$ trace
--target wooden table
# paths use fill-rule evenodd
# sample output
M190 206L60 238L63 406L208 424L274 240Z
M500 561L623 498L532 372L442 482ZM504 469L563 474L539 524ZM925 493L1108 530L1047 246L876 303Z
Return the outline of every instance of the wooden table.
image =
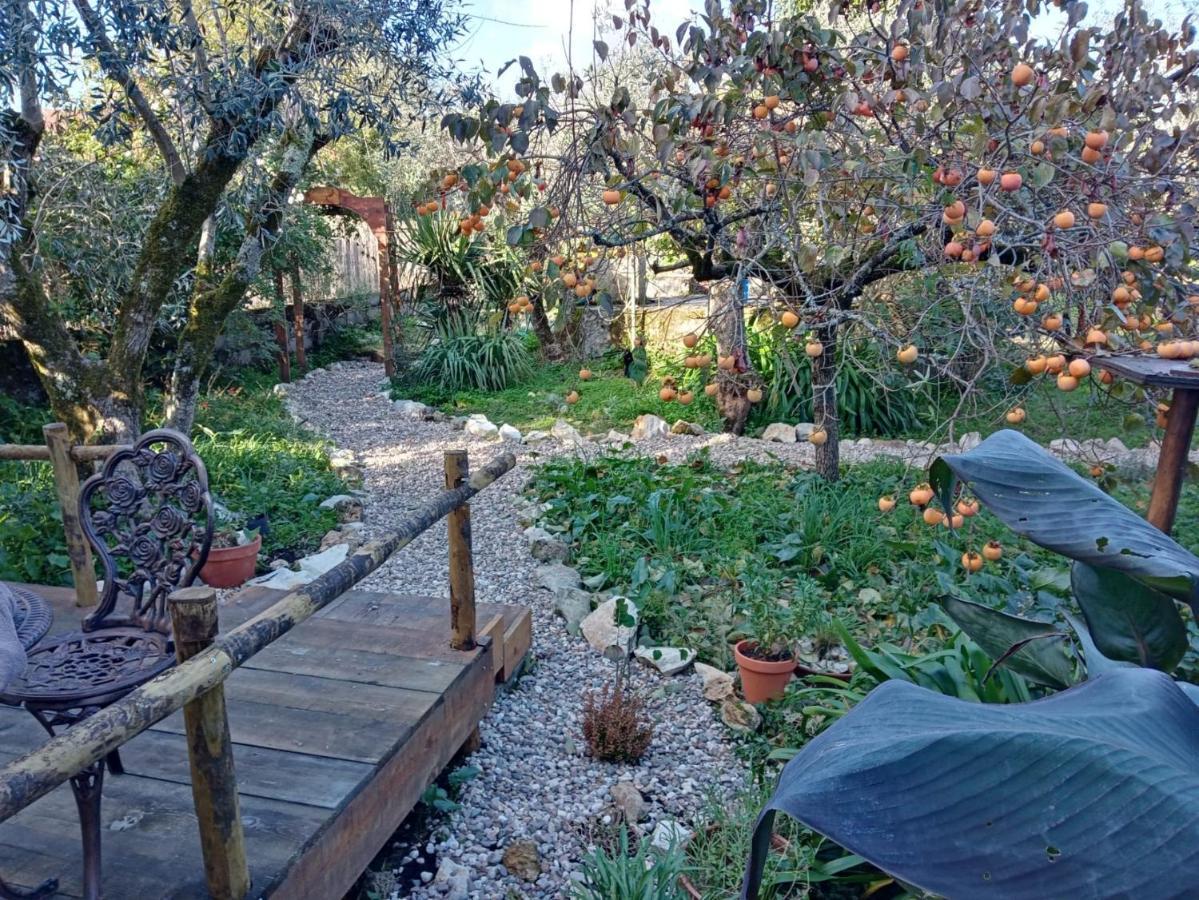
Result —
M1172 392L1167 424L1162 443L1146 520L1166 533L1170 533L1175 519L1181 489L1189 462L1188 457L1199 408L1199 369L1192 368L1186 361L1165 359L1154 356L1131 356L1092 357L1091 363L1137 384L1152 387L1170 388Z

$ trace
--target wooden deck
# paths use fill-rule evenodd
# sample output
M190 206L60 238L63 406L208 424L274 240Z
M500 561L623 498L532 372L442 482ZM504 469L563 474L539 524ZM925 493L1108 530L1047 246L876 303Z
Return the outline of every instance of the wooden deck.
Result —
M479 648L468 653L449 650L449 600L352 590L250 660L227 680L226 692L254 897L336 899L343 895L474 730L492 702L496 681L511 677L531 644L531 618L524 607L478 605ZM111 900L206 897L181 712L134 739L121 750L127 774L106 777L103 796L104 892ZM0 826L0 874L11 886L32 887L51 875L60 879L60 897L80 897L81 855L78 822L71 790L65 784ZM45 734L28 713L0 705L0 765L42 744ZM274 603L282 592L248 588L221 607L221 630L235 626ZM37 588L54 603L56 633L74 628L80 616L69 591Z

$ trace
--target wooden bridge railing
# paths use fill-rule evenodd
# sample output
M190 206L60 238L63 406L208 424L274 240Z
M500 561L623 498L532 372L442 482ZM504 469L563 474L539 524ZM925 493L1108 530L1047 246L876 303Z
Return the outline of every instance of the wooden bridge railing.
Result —
M185 718L195 800L210 895L216 898L241 898L249 884L236 799L237 794L222 686L233 670L343 594L443 517L450 516L451 643L458 648L472 648L476 640L468 500L514 467L515 457L507 452L469 476L465 450L446 453L447 489L410 514L396 529L371 542L303 588L291 592L268 609L226 633L216 634L215 595L205 589L188 589L171 596L172 617L177 629L178 665L36 749L0 769L0 822L5 821L79 772L181 708L187 708Z
M118 445L72 446L67 427L64 423L52 423L44 426L45 445L0 444L0 461L43 461L52 463L57 496L60 507L67 551L73 577L77 607L93 607L98 601L97 582L90 549L80 523L77 504L79 488L78 464L101 461L123 447Z

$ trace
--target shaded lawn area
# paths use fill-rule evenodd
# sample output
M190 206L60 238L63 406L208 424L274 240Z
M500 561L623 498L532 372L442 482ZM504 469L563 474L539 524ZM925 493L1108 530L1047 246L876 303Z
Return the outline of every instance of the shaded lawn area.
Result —
M262 564L278 556L298 557L316 550L324 533L337 524L336 512L318 507L320 501L347 488L330 467L325 442L293 424L281 400L269 391L275 378L260 372L237 372L237 380L209 392L200 403L192 442L206 464L213 496L228 509L249 518L265 512L270 524L270 534L263 537ZM0 462L0 579L50 584L70 584L70 573L51 470L48 464ZM46 410L7 403L0 413L0 440L41 443L41 424L51 420Z

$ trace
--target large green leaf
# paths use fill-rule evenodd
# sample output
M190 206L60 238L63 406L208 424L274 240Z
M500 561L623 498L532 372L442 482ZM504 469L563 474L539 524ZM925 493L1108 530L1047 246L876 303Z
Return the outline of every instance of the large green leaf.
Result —
M1169 672L1180 662L1188 648L1186 627L1175 603L1170 597L1115 570L1100 569L1076 561L1071 570L1072 591L1086 620L1087 629L1099 651L1107 658L1135 663Z
M946 595L940 602L955 623L993 659L1000 660L1014 671L1038 683L1057 688L1068 687L1075 682L1074 665L1067 651L1068 639L1053 625L1019 617L972 602Z
M1142 583L1191 604L1199 615L1199 558L1018 432L1003 430L992 435L970 452L938 458L930 468L930 478L944 502L948 501L955 477L968 483L976 496L1006 525L1040 546L1095 567L1117 570Z
M887 681L799 752L781 773L778 786L756 826L742 897L756 899L776 810L781 810L901 880L944 897L1014 900L1115 897L1193 898L1199 852L1199 709L1167 675L1144 668L1117 669L1045 699L1022 704L980 704L953 699L901 681Z

